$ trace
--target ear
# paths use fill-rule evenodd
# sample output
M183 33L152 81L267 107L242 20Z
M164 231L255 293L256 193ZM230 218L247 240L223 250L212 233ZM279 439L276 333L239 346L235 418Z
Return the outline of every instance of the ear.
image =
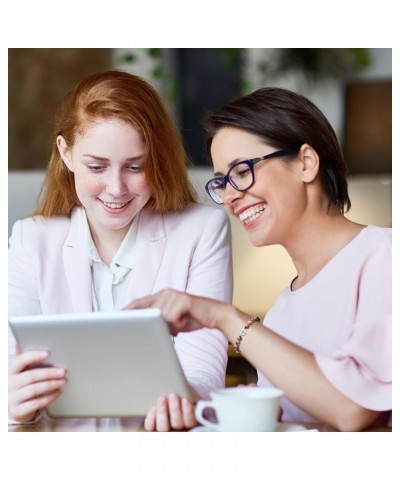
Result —
M68 146L64 138L60 134L57 138L57 147L61 157L63 161L69 170L72 172L74 171L73 166L73 164L71 154L71 150Z
M319 157L316 151L308 144L304 144L300 149L299 154L299 158L302 164L302 179L305 183L309 183L313 181L317 177L319 169Z

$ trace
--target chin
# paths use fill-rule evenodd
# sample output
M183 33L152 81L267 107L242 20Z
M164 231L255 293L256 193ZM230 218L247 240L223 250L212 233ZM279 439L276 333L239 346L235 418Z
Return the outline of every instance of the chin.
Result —
M256 247L261 247L267 245L269 244L265 242L265 239L263 239L258 236L249 236L249 240L252 245Z
M262 241L251 241L252 245L255 247L262 247L270 245L270 243Z
M106 228L110 230L118 230L123 229L127 227L129 227L133 220L132 218L128 217L129 218L107 219L102 222L104 228Z
M271 245L274 243L271 237L271 236L267 234L269 233L257 231L259 232L248 232L248 237L251 244L256 247L261 247Z

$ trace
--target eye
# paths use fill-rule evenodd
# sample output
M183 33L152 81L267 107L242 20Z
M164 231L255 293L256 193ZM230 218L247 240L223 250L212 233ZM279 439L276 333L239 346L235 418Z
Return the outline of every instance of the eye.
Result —
M213 190L224 190L226 186L224 179L224 178L220 177L222 178L214 178L211 184Z
M90 171L94 173L98 173L102 172L105 168L104 166L100 165L87 165L87 167Z
M231 173L234 177L238 177L241 178L245 177L250 174L251 170L249 166L245 163L241 163L236 166Z
M128 166L128 170L134 173L140 173L144 171L142 170L144 170L142 166L134 165L130 165L132 166Z

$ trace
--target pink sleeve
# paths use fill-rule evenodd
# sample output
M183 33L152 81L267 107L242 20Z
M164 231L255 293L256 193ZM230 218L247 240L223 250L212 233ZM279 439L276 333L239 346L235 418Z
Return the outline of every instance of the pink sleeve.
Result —
M366 259L359 277L357 310L355 314L355 320L351 334L345 343L330 356L319 354L315 355L316 360L323 373L335 387L358 404L365 408L377 411L391 410L392 406L391 394L392 390L391 345L392 341L391 328L392 317L391 300L391 244L386 244L374 252Z

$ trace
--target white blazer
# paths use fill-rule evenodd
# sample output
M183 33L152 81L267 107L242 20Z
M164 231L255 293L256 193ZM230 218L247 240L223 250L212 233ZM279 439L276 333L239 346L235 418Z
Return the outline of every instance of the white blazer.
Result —
M144 209L140 214L136 245L132 254L134 258L134 268L130 275L129 297L125 299L127 304L134 299L154 293L167 287L228 302L232 302L232 264L229 220L223 210L209 206L197 204L181 212L161 215ZM86 242L80 209L76 207L70 216L28 218L15 223L10 239L9 258L9 315L65 313L92 311L91 274ZM201 396L207 399L210 391L224 386L227 360L227 339L218 331L204 329L195 332L178 334L175 344L177 353L188 380ZM11 337L11 354L15 353L15 341Z

